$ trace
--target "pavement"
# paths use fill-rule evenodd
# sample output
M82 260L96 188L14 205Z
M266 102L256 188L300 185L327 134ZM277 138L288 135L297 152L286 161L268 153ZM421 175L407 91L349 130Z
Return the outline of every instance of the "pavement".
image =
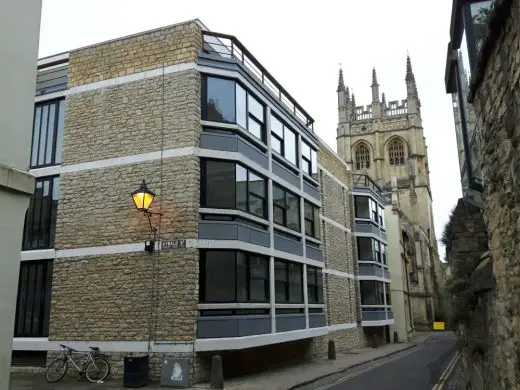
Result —
M384 345L376 349L370 348L362 348L346 354L338 354L336 360L318 360L266 372L256 375L226 380L224 389L233 390L315 390L324 388L336 390L347 389L351 390L364 389L390 390L397 389L430 390L451 358L455 344L455 335L447 333L417 333L411 342ZM106 382L102 384L92 384L85 381L65 380L56 384L47 384L43 375L11 374L10 390L47 390L54 389L89 390L93 389L114 390L123 389L122 380ZM161 388L157 383L142 389ZM192 389L208 388L208 385L198 385Z

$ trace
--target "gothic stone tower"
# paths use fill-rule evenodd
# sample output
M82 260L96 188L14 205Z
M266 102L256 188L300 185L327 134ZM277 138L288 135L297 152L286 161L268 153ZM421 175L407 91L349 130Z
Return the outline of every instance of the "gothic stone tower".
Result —
M436 304L439 300L439 290L437 276L441 272L433 223L432 200L429 176L427 148L423 130L420 110L421 106L410 58L408 57L405 77L407 96L404 100L387 102L384 92L381 97L375 68L372 73L372 104L365 106L356 106L354 93L350 94L349 88L345 86L342 69L340 69L338 88L338 110L337 147L338 153L352 168L354 173L366 173L382 187L391 191L392 183L397 183L400 210L412 226L402 226L403 232L412 229L415 243L415 254L412 266L413 271L410 276L414 324L426 326L433 321Z

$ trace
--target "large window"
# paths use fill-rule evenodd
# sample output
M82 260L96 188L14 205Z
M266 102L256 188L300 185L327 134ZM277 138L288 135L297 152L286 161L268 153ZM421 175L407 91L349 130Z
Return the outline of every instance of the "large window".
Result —
M214 77L205 77L203 80L203 104L202 111L203 119L211 121L229 123L236 123L261 140L265 140L265 106L234 80Z
M403 165L405 164L404 145L402 140L398 139L393 139L390 143L388 147L389 159L389 164L392 166Z
M304 203L305 235L310 236L316 238L320 238L320 229L319 208L306 201Z
M364 305L384 305L384 294L383 283L378 281L370 281L362 280L360 282L361 304Z
M296 133L283 124L277 117L271 115L271 148L283 156L289 161L297 166L297 137Z
M303 171L312 176L317 174L317 156L316 151L309 146L306 142L302 140L301 144L302 154L302 167Z
M277 185L273 184L273 209L274 213L273 218L275 223L285 226L290 229L297 231L300 231L300 201L299 197Z
M267 202L266 179L260 176L254 172L234 162L215 160L203 160L201 162L201 181L202 185L201 198L201 203L203 207L219 208L234 208L245 211L263 218L267 218Z
M275 297L276 303L303 303L303 268L302 264L276 260L274 264L275 270Z
M387 263L386 246L379 241L375 239L367 237L357 237L357 243L358 255L359 261L372 261L385 264Z
M370 153L369 148L363 143L356 147L355 152L355 162L356 170L366 169L370 168Z
M62 141L63 135L65 104L65 100L60 100L42 103L37 104L35 108L33 127L31 157L31 168L41 167L53 165L61 163Z
M35 184L35 192L31 199L29 206L26 213L23 241L23 250L52 248L54 245L56 225L57 209L59 197L59 184L60 178L56 176L55 177L37 178Z
M52 260L47 260L43 261L33 261L21 262L20 269L16 310L14 336L17 337L47 337L49 333L49 322L51 295L53 268L53 264Z
M308 302L312 304L316 304L323 303L323 283L322 270L323 269L311 266L307 266L307 282L308 298Z
M206 251L201 251L200 268L200 302L207 303L256 302L269 302L269 273L268 258L254 254L236 251L214 250L208 250Z
M390 285L389 283L385 283L385 288L386 300L386 304L390 306L391 304L391 292Z
M384 209L379 206L372 198L365 196L361 196L355 195L355 217L358 218L370 219L376 223L380 225L384 226Z

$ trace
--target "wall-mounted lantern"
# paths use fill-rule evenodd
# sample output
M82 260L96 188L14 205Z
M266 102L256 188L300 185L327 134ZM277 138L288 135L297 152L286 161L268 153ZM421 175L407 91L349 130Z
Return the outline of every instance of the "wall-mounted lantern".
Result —
M161 213L151 212L149 209L156 195L153 191L149 190L144 179L137 190L133 191L131 195L137 210L143 212L147 217L149 222L150 228L154 235L153 240L145 242L145 251L151 253L154 251L157 230L154 226L153 228L150 217L152 215L162 215Z

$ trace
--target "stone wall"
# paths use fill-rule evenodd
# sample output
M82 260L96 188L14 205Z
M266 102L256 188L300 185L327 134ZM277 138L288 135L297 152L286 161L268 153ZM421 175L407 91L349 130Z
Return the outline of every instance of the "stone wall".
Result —
M69 88L112 78L123 76L167 66L196 61L199 52L202 48L202 32L199 26L194 22L187 22L181 24L150 31L72 51L69 58L68 79Z
M496 280L496 290L494 294L493 324L491 329L494 349L493 371L495 375L493 390L520 388L520 356L518 352L518 343L520 339L520 329L517 324L520 313L520 279L518 272L520 262L518 254L520 250L520 208L518 207L520 190L520 48L520 0L497 0L495 4L495 10L491 17L489 35L484 45L477 69L473 74L470 98L474 97L473 103L479 130L480 151L484 189L484 210L489 238L489 249L493 262L493 269Z

